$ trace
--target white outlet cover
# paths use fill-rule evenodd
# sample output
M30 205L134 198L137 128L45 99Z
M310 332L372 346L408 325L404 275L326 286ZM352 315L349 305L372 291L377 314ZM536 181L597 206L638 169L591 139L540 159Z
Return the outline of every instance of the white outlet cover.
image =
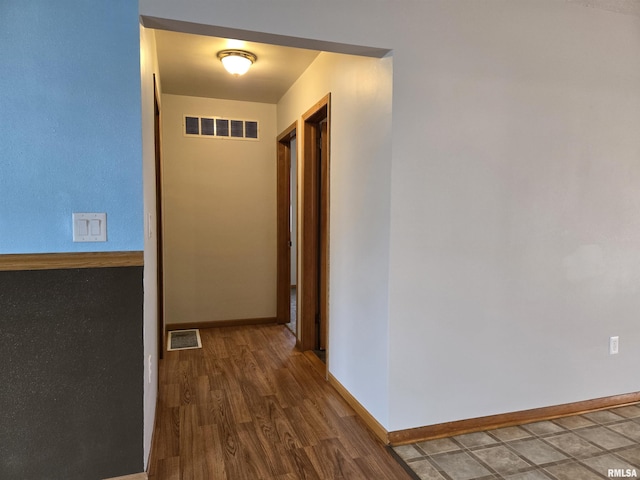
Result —
M612 336L611 338L610 336L609 349L609 353L610 355L614 355L619 353L619 337L617 336Z

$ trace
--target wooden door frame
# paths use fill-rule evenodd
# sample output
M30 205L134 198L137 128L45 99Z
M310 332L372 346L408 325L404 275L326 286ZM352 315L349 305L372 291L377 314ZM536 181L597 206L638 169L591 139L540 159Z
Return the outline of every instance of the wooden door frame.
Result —
M298 279L297 345L302 351L315 350L319 346L326 347L329 327L329 236L330 122L330 93L302 115L301 128L299 133L296 121L277 137L277 321L281 324L290 322L291 245L290 199L291 139L296 137L302 155L298 162L299 177L298 188L300 219L299 225L301 241L298 245L298 253L300 275ZM325 320L320 332L316 331L315 313L319 309ZM322 155L318 155L318 139L320 130L323 134Z
M301 192L301 217L300 225L302 241L300 259L301 268L299 297L298 302L299 342L302 350L314 350L321 346L322 340L326 342L329 320L328 276L329 272L329 233L330 125L330 94L328 94L302 115L301 141L302 145L301 178L300 184ZM326 130L324 151L318 156L318 141L319 133L323 128L322 122L326 119ZM317 332L315 314L319 310L324 317L321 331Z
M291 285L291 225L290 221L291 187L290 177L291 163L291 140L296 137L297 123L296 121L277 137L277 269L277 323L282 324L290 323Z
M320 284L319 289L320 317L325 319L318 333L319 350L326 350L328 341L328 311L329 313L328 288L329 250L328 246L329 218L329 134L328 106L326 112L327 116L325 120L318 126L322 133L321 160L319 171L321 178L321 199L319 225L320 230L319 239L319 267L320 273L319 278Z

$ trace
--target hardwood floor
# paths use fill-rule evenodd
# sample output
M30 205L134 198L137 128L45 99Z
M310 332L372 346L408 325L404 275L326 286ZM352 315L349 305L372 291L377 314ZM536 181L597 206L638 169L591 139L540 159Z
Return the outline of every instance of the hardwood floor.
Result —
M411 478L393 458L387 450L367 429L351 408L317 372L306 357L295 348L295 339L289 330L281 325L265 326L212 328L200 330L203 349L166 352L160 367L159 401L149 469L149 480L246 480L265 479L292 480L303 479L377 479L402 480Z

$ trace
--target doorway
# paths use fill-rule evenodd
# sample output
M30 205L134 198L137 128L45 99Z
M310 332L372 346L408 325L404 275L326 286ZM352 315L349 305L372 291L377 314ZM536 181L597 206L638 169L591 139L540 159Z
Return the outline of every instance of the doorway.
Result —
M298 170L297 164L297 140L294 135L290 140L290 202L290 211L290 257L291 261L290 276L290 320L288 326L297 338L297 277L298 275L297 268L298 237L297 233L298 213L297 203L298 204L297 172Z
M292 138L301 143L300 151L302 155L299 163L299 234L300 244L297 255L299 262L297 283L297 345L302 351L312 350L325 362L328 344L329 306L328 269L329 253L329 199L330 95L327 95L302 116L301 135L296 137L296 124L292 125L278 137L278 318L280 323L290 322L291 266L291 226L290 205L291 188L290 171Z
M277 319L280 324L290 324L295 320L296 327L292 326L293 333L299 338L297 326L297 307L295 312L292 304L297 304L297 249L292 248L297 244L297 230L295 226L297 222L297 207L295 214L293 206L297 204L297 189L294 185L293 172L297 172L296 122L277 137L277 270ZM292 285L296 286L295 293Z

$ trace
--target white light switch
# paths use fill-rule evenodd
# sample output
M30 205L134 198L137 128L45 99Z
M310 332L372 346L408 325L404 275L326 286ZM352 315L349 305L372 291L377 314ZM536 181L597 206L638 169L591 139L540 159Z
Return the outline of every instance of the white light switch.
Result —
M99 236L101 233L101 220L95 219L94 219L90 221L90 235L93 236Z
M88 221L83 219L78 219L74 222L77 233L77 235L82 236L87 236L88 234Z
M72 213L73 223L73 242L107 242L107 232L106 213Z

